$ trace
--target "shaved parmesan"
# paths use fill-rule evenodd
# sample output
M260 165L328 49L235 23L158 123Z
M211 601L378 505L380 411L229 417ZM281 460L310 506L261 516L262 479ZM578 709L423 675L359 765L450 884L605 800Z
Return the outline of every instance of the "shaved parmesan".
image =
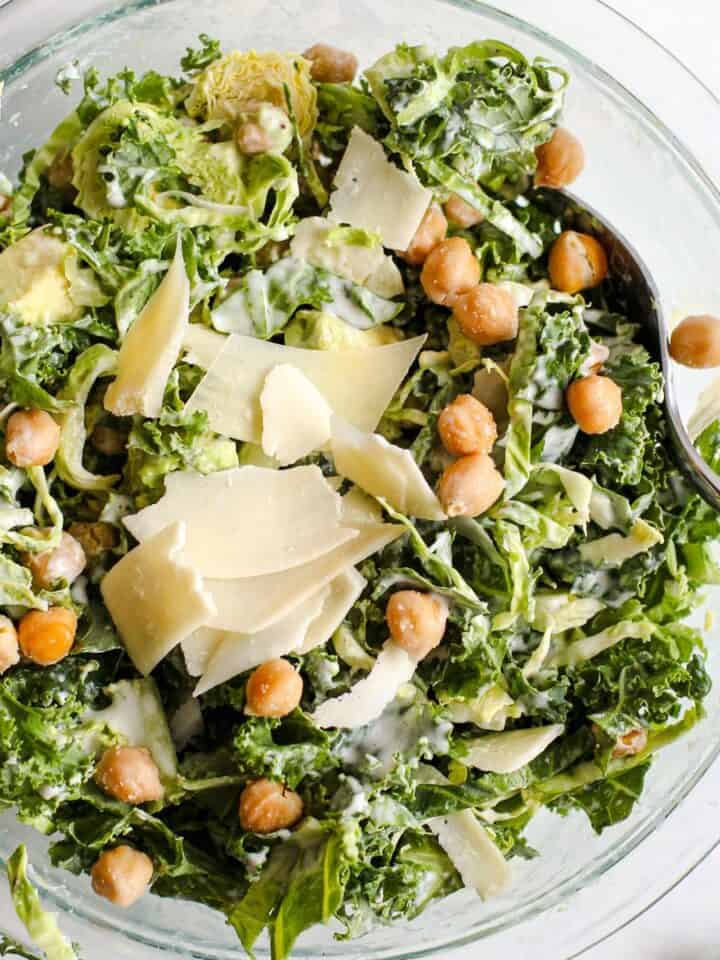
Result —
M185 524L177 521L125 555L101 581L100 587L104 602L118 630L130 657L139 671L146 675L178 644L216 614L213 600L203 587L202 580L194 569L183 564L179 559L185 543Z
M514 772L529 763L538 756L556 739L563 734L565 728L561 723L546 726L495 733L491 733L467 742L469 750L463 761L467 765L487 772L504 773Z
M309 626L304 640L297 652L303 654L323 645L328 641L343 622L347 614L366 586L367 581L357 570L352 568L342 573L331 582L322 610Z
M485 827L480 824L472 811L467 809L449 816L433 818L426 823L435 835L460 875L465 886L475 890L483 900L497 895L507 888L512 879L511 869L501 852L490 837Z
M182 641L181 646L188 674L194 677L199 677L204 673L215 649L223 638L225 632L213 628L205 627L200 627Z
M291 245L291 255L366 287L378 296L392 298L405 292L401 273L392 259L385 254L381 244L365 245L330 242L331 231L337 229L337 224L320 217L310 217L299 221Z
M337 223L342 223L379 233L385 246L397 250L407 250L432 199L432 191L422 186L413 175L402 170L388 161L383 146L358 127L354 127L334 181L335 189L331 196L329 218Z
M467 809L447 816L431 818L425 823L435 835L460 875L465 886L475 890L483 900L501 893L509 884L512 870L484 826L480 824L472 810ZM449 780L435 768L421 763L418 772L418 778L421 783L448 784Z
M260 443L262 434L262 416L260 397L265 379L272 368L280 364L289 364L301 370L320 392L336 414L362 430L374 429L425 341L425 336L381 346L332 352L288 347L250 337L232 335L227 337L222 348L186 406L188 412L203 410L208 413L210 427L217 432L235 439Z
M441 520L445 518L445 514L436 495L427 482L410 451L393 445L380 435L364 433L334 416L332 424L331 450L337 471L343 476L357 484L368 493L385 499L398 511L418 518L430 520Z
M287 364L282 364L273 368L267 376L260 398L262 413L262 447L265 455L276 458L283 465L292 463L323 447L330 437L331 408L318 390L298 368Z
M302 644L311 623L318 617L331 590L330 586L325 586L299 604L284 617L265 629L251 634L226 632L213 652L206 669L194 691L194 696L199 696L216 686L269 660L281 657L298 649Z
M405 532L403 526L390 524L375 524L358 528L356 537L327 554L308 564L278 573L243 579L210 579L205 581L205 588L211 595L216 606L216 613L204 622L207 626L244 633L256 632L273 624L310 596L332 581L343 571L382 549Z
M419 662L391 640L387 640L376 660L369 674L355 684L349 692L339 697L330 699L319 706L313 715L314 722L322 728L335 727L349 729L364 726L380 716L389 703L393 701L400 687L411 679Z
M189 320L190 286L185 267L181 245L178 240L174 259L162 282L131 326L121 346L118 358L117 376L105 393L104 406L110 412L119 416L138 414L148 417L159 417L167 380L179 355Z
M184 360L188 363L198 366L207 371L217 357L228 339L226 335L217 332L200 324L194 323L188 326L184 334L183 341Z
M345 524L356 527L382 523L382 509L377 500L367 494L357 486L353 486L342 498L342 519Z
M356 536L356 531L341 524L341 499L324 480L321 470L315 466L301 466L284 471L252 466L244 466L206 475L187 472L170 473L166 478L166 493L158 502L123 520L126 527L140 542L144 542L169 524L182 519L186 525L187 537L182 557L203 576L217 578L256 577L301 566L327 553Z
M657 529L639 518L635 523L628 536L615 533L596 540L584 543L579 546L579 550L582 560L595 566L610 567L615 567L638 555L646 552L656 545L663 542L663 536Z

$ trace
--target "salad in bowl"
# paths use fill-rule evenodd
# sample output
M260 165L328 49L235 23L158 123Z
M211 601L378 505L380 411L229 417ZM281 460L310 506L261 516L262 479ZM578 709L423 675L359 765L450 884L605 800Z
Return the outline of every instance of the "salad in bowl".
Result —
M173 75L85 72L81 99L44 144L27 156L17 184L0 179L0 422L0 803L51 839L51 862L75 873L89 872L95 894L127 909L147 893L205 904L223 914L249 954L266 930L276 960L313 924L332 922L339 938L415 917L431 902L465 886L487 899L512 884L513 859L539 856L524 831L537 811L583 811L597 833L630 816L656 753L699 722L710 685L702 633L683 622L720 574L711 552L720 519L684 478L671 453L661 374L597 236L572 229L558 216L551 195L579 178L586 162L581 142L561 124L567 72L492 39L441 52L401 44L359 75L355 55L318 43L301 54L228 51L204 34ZM48 957L71 958L75 951L37 900L20 846L7 865L17 911ZM673 331L671 355L690 367L720 366L720 321L692 315ZM720 467L720 422L706 415L695 443L710 467ZM57 80L72 96L74 68Z

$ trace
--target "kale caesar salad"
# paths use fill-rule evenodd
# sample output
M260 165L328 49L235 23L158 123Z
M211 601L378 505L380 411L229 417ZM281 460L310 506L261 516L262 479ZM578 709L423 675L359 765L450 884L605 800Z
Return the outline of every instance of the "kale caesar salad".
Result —
M307 927L328 922L339 939L415 917L436 900L467 887L484 900L508 888L517 859L537 857L526 829L534 816L584 814L597 833L630 816L656 753L699 722L710 685L702 633L683 622L720 575L711 553L720 518L687 483L671 456L661 374L601 243L553 213L552 194L575 180L586 163L580 141L560 124L568 78L564 69L491 39L440 52L402 43L359 75L356 56L320 43L300 54L230 51L204 35L182 58L177 75L85 72L80 100L43 145L26 155L17 182L0 177L0 604L0 805L48 837L52 864L89 877L96 895L127 908L148 893L207 905L223 915L249 954L266 931L274 960L284 960ZM75 956L28 880L26 849L20 846L7 865L16 909L48 957ZM689 366L720 365L720 320L689 316L672 335L672 356ZM720 422L710 419L696 440L706 463L720 469ZM70 64L57 81L70 96L80 73Z

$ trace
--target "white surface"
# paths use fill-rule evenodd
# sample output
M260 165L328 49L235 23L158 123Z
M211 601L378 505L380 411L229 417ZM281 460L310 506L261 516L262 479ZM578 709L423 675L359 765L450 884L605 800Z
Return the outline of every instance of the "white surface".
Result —
M717 907L717 890L720 883L720 851L716 851L689 877L657 905L629 926L599 946L583 954L585 960L716 960L720 955L720 911ZM697 75L720 96L720 59L717 55L717 37L720 30L720 7L715 0L686 0L681 5L674 0L615 0L611 5L639 24L684 61L689 63ZM38 19L42 19L44 35L49 35L66 22L94 12L102 4L97 0L72 0L63 4L53 0L16 0L0 16L0 65L8 62L28 46L30 36L37 37ZM720 765L705 777L695 794L697 801L701 793L707 798L720 795ZM708 808L691 799L673 815L673 819L690 825L697 808L707 815ZM519 942L517 950L504 954L502 960L523 960L532 955L532 944ZM483 954L482 946L446 955L446 960L469 960ZM648 885L652 886L656 878L648 877ZM487 960L498 959L485 953Z

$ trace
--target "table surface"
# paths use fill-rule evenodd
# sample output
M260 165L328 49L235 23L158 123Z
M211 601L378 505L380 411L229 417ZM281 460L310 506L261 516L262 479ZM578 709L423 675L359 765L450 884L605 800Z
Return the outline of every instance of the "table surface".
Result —
M720 912L717 908L717 889L720 884L720 849L718 849L668 896L623 930L583 955L586 960L621 960L632 957L642 960L718 960L720 956ZM686 0L681 5L672 0L612 0L610 5L637 23L691 67L694 72L720 97L720 60L716 51L716 40L720 27L720 4L715 0ZM25 49L36 34L38 13L42 14L45 34L49 35L62 23L67 22L70 6L74 20L102 6L100 0L72 0L67 4L51 0L15 0L0 15L0 65L12 60L15 54ZM452 955L452 960L468 960L478 952L475 948ZM720 789L720 770L717 765L708 775ZM519 956L509 955L504 960L525 960ZM682 808L674 815L682 822ZM0 0L1 8L8 0Z

